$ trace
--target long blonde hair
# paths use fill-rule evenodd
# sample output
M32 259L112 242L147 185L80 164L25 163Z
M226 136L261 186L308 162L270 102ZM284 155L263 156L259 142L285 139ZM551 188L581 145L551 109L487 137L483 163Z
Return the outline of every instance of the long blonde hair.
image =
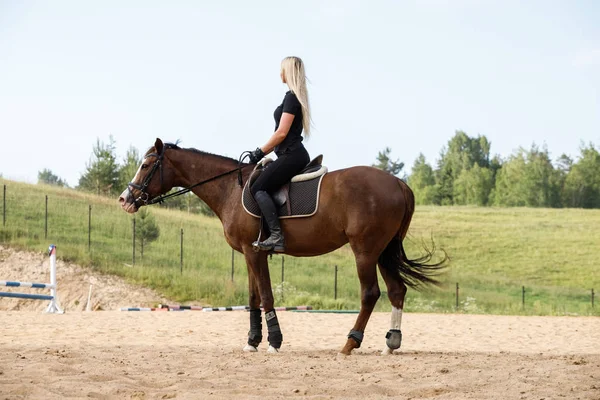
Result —
M310 107L306 82L305 70L303 61L298 57L291 56L283 59L281 64L281 68L287 84L289 88L296 96L301 105L303 118L302 122L304 133L306 138L310 137L311 120Z

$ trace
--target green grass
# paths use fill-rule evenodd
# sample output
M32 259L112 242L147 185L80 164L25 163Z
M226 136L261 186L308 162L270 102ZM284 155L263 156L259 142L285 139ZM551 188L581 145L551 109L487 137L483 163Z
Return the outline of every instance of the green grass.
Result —
M405 245L410 258L422 254L422 243L430 245L432 236L438 248L446 249L451 259L442 287L419 292L409 289L406 306L407 311L555 315L600 315L600 303L591 308L590 288L600 292L600 275L597 265L600 259L600 210L455 207L417 207ZM137 253L136 265L132 266L132 217L121 211L116 200L49 186L27 184L0 179L0 185L7 184L6 226L0 226L0 243L27 250L44 251L51 242L57 244L60 258L78 263L103 273L119 275L130 281L150 287L179 302L200 303L223 306L247 303L247 273L242 255L236 252L234 278L231 282L231 250L223 238L222 227L218 219L155 207L151 208L161 231L159 239L146 248L142 264ZM271 275L278 306L308 304L318 308L354 309L360 306L359 285L352 254L348 245L334 252L320 257L308 258L285 257L285 284L281 284L281 256L273 256L271 263ZM44 195L48 195L48 237L44 239ZM180 229L184 229L184 266L180 274ZM88 205L92 207L91 247L88 252ZM334 300L334 265L338 265L338 299ZM390 310L387 298L383 295L377 306L378 311ZM455 283L460 285L459 306L456 310ZM522 285L526 291L525 308L521 305ZM385 286L380 279L380 287L385 293Z

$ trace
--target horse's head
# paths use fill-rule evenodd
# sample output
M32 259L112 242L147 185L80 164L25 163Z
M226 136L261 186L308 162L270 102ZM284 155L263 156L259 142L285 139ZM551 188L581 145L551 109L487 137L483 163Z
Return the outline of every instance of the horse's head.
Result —
M171 163L165 155L165 151L170 148L168 144L165 146L161 140L157 137L154 147L147 152L135 176L120 196L119 201L123 210L129 213L136 213L141 206L152 204L157 197L169 191L173 186L173 168L169 168Z

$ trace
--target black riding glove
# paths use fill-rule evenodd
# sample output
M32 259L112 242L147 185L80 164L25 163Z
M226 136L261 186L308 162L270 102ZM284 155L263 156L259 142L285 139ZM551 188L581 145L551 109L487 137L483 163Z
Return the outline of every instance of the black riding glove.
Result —
M250 152L249 157L250 163L255 164L259 162L265 155L265 154L261 149L260 147L257 147L255 150Z

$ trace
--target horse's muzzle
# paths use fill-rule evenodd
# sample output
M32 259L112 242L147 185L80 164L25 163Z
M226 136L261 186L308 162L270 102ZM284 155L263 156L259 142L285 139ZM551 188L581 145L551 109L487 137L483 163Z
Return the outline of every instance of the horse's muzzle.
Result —
M123 210L131 214L132 214L138 211L138 207L135 205L135 201L131 192L129 189L125 189L122 193L119 198L119 202Z

